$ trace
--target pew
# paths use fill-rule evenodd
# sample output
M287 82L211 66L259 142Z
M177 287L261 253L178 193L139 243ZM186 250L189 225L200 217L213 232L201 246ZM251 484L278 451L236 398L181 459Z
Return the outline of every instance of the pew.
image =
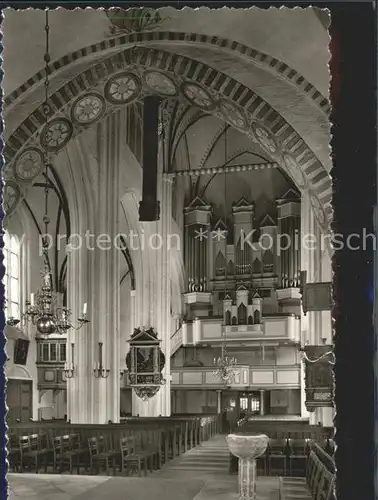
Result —
M306 477L279 477L279 499L282 500L319 500L335 500L334 494L335 470L335 466L332 459L318 444L314 443L307 462L306 473Z
M149 470L159 469L169 460L174 458L216 434L219 427L219 416L193 416L185 416L150 418L127 417L119 424L95 425L91 424L71 424L65 421L45 422L32 422L25 424L15 424L9 430L11 443L9 452L12 458L11 463L14 469L23 472L23 466L34 467L38 473L42 461L46 471L50 465L53 472L62 471L66 465L71 474L75 466L79 475L81 466L98 473L103 465L107 474L114 473L122 468L122 454L124 450L124 438L130 438L128 444L133 443L135 454L143 455L148 463ZM29 442L33 442L34 449L27 446Z
M312 447L315 446L314 441L307 438L299 439L285 438L287 439L279 439L271 438L264 454L257 458L257 469L259 474L274 476L280 475L290 477L294 475L301 476L306 474L308 460ZM324 451L324 457L329 457L332 461L332 455L334 448L334 444L332 439L323 440L316 444L317 449ZM229 470L230 474L238 474L238 459L234 456L230 454L230 465Z
M240 423L239 429L246 433L262 433L273 439L286 439L290 438L295 439L307 439L319 442L322 440L330 439L333 434L333 429L326 428L319 426L311 425L306 421L301 422L295 421L265 420L251 419Z

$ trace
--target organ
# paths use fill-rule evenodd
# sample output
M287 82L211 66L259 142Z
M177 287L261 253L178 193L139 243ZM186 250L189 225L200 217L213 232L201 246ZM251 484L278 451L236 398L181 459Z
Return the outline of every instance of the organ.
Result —
M185 301L187 305L187 319L202 316L214 316L223 317L224 325L259 325L263 313L298 313L300 306L300 196L291 188L275 201L277 213L267 213L258 219L255 215L256 203L243 197L233 203L230 212L225 219L215 215L215 207L199 197L195 197L184 209L185 229L184 233L185 243L184 257L187 274Z

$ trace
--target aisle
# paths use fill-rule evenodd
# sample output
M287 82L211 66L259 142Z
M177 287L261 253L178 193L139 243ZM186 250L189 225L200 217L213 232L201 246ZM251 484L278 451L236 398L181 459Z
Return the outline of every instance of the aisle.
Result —
M177 475L173 471L191 472L209 474L224 475L228 475L229 471L229 450L225 439L226 435L218 435L183 454L179 457L166 463L161 470L153 474L166 477L172 477Z

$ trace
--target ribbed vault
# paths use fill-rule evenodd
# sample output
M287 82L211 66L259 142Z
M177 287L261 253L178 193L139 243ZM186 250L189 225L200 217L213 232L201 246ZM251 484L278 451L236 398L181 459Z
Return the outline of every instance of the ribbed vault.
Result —
M200 61L168 51L144 47L134 47L121 52L117 52L82 72L63 85L49 97L49 130L44 129L45 120L41 105L42 99L36 99L35 92L27 102L39 104L17 127L12 123L7 128L11 133L6 142L4 153L7 161L5 201L9 214L15 209L28 184L40 174L43 147L48 143L52 153L57 153L75 136L116 109L134 102L149 93L158 93L164 97L183 100L207 113L213 114L249 136L256 143L293 178L300 189L310 188L315 213L320 224L325 230L330 213L331 185L328 169L299 134L268 101L234 78ZM93 105L99 113L88 120L78 119L77 108ZM132 87L126 99L119 99L111 92L121 83ZM25 175L25 163L32 155L35 160L34 170ZM323 127L314 121L314 133ZM16 115L17 103L12 106L12 116ZM328 150L328 143L318 146ZM313 109L320 110L311 102ZM26 100L21 108L26 108ZM54 142L49 141L54 136Z

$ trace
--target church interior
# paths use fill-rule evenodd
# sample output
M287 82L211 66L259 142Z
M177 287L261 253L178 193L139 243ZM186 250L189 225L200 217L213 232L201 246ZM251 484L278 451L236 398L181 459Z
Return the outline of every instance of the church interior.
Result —
M334 498L333 379L330 224L332 220L331 188L328 13L319 9L177 9L165 7L155 11L148 9L5 10L3 23L4 161L4 264L9 490L11 499L92 500L112 494L136 500L154 497L171 500Z

